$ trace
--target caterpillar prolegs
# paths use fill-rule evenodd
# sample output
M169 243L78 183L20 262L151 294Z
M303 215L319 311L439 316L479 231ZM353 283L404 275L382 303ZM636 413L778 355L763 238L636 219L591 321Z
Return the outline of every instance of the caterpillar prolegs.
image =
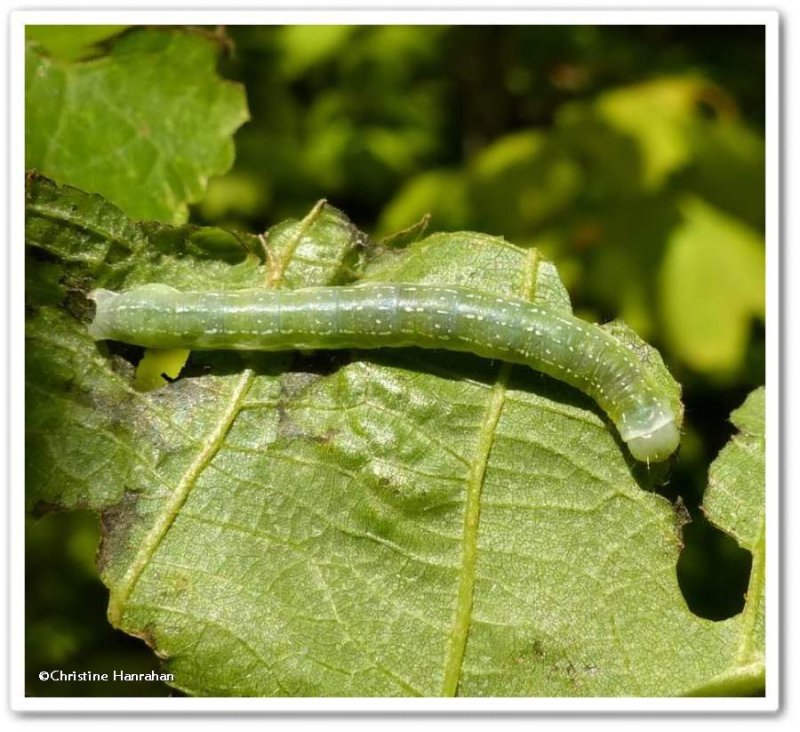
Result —
M164 284L149 284L120 293L97 289L90 295L96 302L96 315L88 331L96 339L110 339L152 348L229 349L274 351L300 349L379 348L412 346L470 352L485 357L523 364L570 384L592 397L610 417L636 460L653 462L665 460L678 448L680 433L668 395L630 349L600 327L525 300L498 296L464 287L403 284L378 284L284 290L257 289L234 291L181 292Z

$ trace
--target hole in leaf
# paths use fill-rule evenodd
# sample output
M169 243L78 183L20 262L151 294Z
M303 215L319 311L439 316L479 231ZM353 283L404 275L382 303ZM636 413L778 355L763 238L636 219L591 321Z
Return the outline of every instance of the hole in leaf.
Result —
M741 612L744 607L752 563L752 555L748 550L741 548L733 538L703 518L697 518L691 523L686 525L683 530L684 547L677 562L677 575L680 588L690 610L698 616L712 620L724 620Z

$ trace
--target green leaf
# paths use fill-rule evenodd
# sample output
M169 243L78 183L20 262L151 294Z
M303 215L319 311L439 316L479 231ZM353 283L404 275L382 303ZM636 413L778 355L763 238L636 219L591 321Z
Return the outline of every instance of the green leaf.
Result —
M147 349L142 359L137 366L136 370L135 387L138 391L148 391L165 386L168 382L177 378L184 366L190 354L190 350L183 348L174 349Z
M709 477L709 485L704 500L704 510L709 519L718 526L732 535L745 548L753 550L760 546L763 552L765 514L764 500L765 442L765 389L761 387L752 392L741 406L731 414L731 422L738 428L738 433L720 454L712 466Z
M615 128L635 139L639 146L643 169L643 184L646 189L652 190L661 186L668 176L688 163L692 155L690 136L696 121L698 102L709 85L706 81L693 77L667 77L641 84L623 88L601 95L595 106L598 114Z
M544 221L561 212L573 203L583 183L581 172L577 164L548 143L548 136L539 132L520 132L505 136L480 152L471 162L472 205L490 231L506 232L509 236L528 234Z
M183 377L156 392L135 393L129 348L92 343L69 295L59 307L31 306L28 359L31 480L30 496L64 508L86 504L102 510L101 572L110 590L109 618L116 626L149 642L184 692L201 695L477 695L510 696L667 695L692 693L719 679L744 679L731 694L763 684L763 665L741 665L740 648L749 615L714 623L692 615L680 594L675 571L680 545L680 511L651 489L665 476L632 462L602 412L579 392L527 369L460 354L411 349L312 356L195 353ZM79 266L90 286L113 279L121 287L148 278L176 285L236 287L247 281L294 287L346 280L462 283L496 292L523 294L567 311L570 303L553 267L537 254L495 237L472 233L436 234L403 247L374 247L334 210L319 204L304 220L278 225L265 240L268 256L243 268L189 241L198 231L132 224L129 262L75 262L76 240L101 230L94 214L110 215L92 196L63 191L76 208L57 207L59 191L34 178L29 185L31 253L42 252L39 189L52 210L69 210L69 216L46 218L50 226L64 229L58 248L47 248L48 259L63 262L67 286L80 281ZM658 355L621 325L614 330L652 360Z
M119 25L96 25L86 26L64 25L26 25L25 32L27 42L33 42L39 45L54 57L66 61L71 61L97 53L99 45L103 42L124 30L129 26Z
M764 231L766 197L765 192L766 164L764 138L740 122L729 120L712 125L699 126L694 132L692 141L696 159L687 176L687 181L698 194L730 215L742 219L757 231Z
M696 198L687 196L680 205L683 220L671 235L661 273L661 310L667 338L672 349L689 365L699 371L714 373L730 372L741 362L748 345L750 329L754 319L763 319L765 303L765 253L763 237L741 222Z
M383 210L378 227L381 232L386 233L402 230L425 216L430 216L432 227L441 230L459 228L459 224L468 216L470 198L466 177L457 171L439 170L430 170L412 179L403 187Z
M745 609L742 615L742 633L737 650L736 666L741 670L714 680L704 689L705 693L730 693L730 687L740 681L743 669L763 668L765 651L765 596L764 592L766 551L765 482L765 389L761 387L750 393L743 405L731 414L731 421L739 431L722 451L711 467L703 506L704 512L710 521L734 537L740 545L752 552L752 565Z
M290 79L295 79L306 73L315 66L340 54L343 48L357 29L355 26L345 26L329 25L323 26L301 25L279 27L275 41L281 54L281 70Z
M59 181L101 194L134 218L179 223L187 219L189 203L201 199L209 176L226 172L234 160L233 133L249 117L242 87L220 79L216 72L218 44L199 33L150 28L127 33L115 39L107 55L81 62L60 61L44 54L35 44L28 44L26 59L26 165Z

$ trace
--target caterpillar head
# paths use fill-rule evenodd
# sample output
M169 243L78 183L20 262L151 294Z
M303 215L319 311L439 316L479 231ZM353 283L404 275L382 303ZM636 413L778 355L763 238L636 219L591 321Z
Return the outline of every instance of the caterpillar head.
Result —
M642 462L660 462L669 458L679 445L681 434L672 406L666 398L656 398L652 397L637 404L637 408L623 416L623 429L620 430L621 436L626 443L633 457Z
M680 441L680 431L674 420L674 418L647 432L630 438L626 442L633 457L642 462L660 462L669 458L676 450Z

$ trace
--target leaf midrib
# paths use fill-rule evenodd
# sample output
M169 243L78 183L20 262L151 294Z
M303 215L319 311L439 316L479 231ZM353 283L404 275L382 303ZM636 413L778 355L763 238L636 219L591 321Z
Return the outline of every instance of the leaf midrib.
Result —
M471 466L467 487L462 542L461 569L454 621L449 637L441 692L441 696L456 696L472 618L473 601L482 491L496 430L505 402L510 377L514 367L512 363L503 363L493 387L478 439L476 454ZM531 300L535 291L535 280L538 257L536 250L531 250L528 255L524 275L521 296Z

